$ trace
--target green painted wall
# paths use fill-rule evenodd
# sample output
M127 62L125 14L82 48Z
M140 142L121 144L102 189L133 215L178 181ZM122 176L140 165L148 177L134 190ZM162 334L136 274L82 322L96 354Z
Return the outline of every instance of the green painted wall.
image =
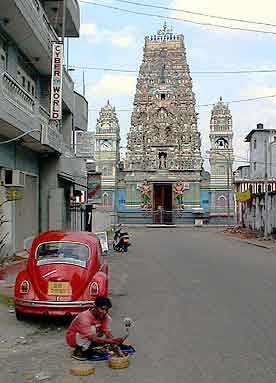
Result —
M0 167L10 168L11 169L15 169L37 175L39 174L39 155L29 149L14 143L10 144L4 144L0 146Z

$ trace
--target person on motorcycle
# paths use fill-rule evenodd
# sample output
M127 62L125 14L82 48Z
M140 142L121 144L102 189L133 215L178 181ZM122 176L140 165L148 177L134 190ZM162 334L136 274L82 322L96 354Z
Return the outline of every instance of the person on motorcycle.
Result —
M110 299L105 297L97 297L95 301L95 305L91 308L78 314L76 318L71 323L66 333L66 341L68 345L74 349L72 357L78 360L87 360L92 353L94 348L97 347L107 345L119 345L123 343L124 339L122 338L116 338L112 335L109 324L110 320L108 313L109 310L112 306Z

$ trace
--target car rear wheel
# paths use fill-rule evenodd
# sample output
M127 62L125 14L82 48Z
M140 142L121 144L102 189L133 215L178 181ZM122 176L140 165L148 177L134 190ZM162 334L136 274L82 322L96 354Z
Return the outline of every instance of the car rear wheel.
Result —
M17 309L15 309L16 319L20 321L22 321L26 319L26 314L22 312Z

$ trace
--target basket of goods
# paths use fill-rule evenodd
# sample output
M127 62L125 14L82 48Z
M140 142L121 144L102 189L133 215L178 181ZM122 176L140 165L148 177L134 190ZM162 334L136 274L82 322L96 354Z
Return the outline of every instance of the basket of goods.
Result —
M129 364L129 358L128 353L124 352L122 352L118 346L112 346L113 350L112 353L108 359L108 364L110 368L115 369L121 369L128 368Z
M71 368L70 371L72 375L79 376L87 376L93 374L95 374L95 368L88 364L81 364L81 365L74 367Z
M109 367L113 369L121 369L128 368L129 364L129 358L128 354L124 354L120 356L116 354L114 354L109 357L108 362Z

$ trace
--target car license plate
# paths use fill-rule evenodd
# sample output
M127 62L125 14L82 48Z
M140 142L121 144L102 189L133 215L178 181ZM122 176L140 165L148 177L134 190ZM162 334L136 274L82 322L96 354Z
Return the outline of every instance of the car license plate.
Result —
M48 282L48 295L67 296L71 295L70 294L70 286L69 282Z

